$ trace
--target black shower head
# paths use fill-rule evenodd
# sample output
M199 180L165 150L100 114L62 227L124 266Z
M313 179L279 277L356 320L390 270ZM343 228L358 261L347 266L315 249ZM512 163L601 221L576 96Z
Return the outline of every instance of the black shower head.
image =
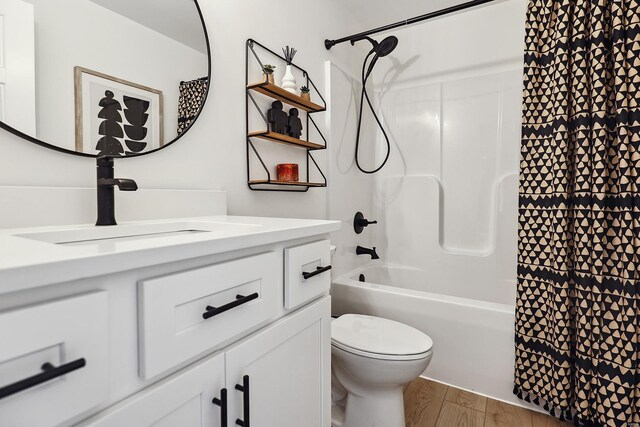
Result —
M388 55L397 47L398 43L397 37L393 36L388 36L380 42L375 44L373 49L371 52L375 53L375 54L369 65L366 75L367 78L370 75L374 68L379 58L384 57Z
M398 43L398 38L394 36L388 36L380 42L374 48L375 52L378 57L384 57L388 55L397 47Z
M370 63L367 71L365 75L367 77L370 75L373 69L379 58L384 57L388 55L397 47L398 43L398 38L394 36L389 36L379 42L367 36L361 36L363 37L355 38L350 41L353 46L357 41L364 40L368 40L372 44L373 48L368 54L367 58L373 54L374 56Z
M389 36L379 42L367 36L361 36L363 37L355 38L350 41L353 46L357 42L363 40L367 40L371 43L373 47L370 53L375 53L379 57L383 57L388 55L395 49L398 44L398 38L394 36Z

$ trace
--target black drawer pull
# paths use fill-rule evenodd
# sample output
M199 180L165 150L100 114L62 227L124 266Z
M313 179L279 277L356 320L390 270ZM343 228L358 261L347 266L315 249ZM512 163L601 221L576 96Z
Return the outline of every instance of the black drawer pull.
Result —
M325 267L317 267L317 270L313 272L303 272L302 274L304 279L306 280L310 278L323 273L332 269L332 265L329 265Z
M204 319L208 319L215 316L237 307L241 305L245 304L255 299L259 298L259 294L257 292L247 296L240 295L236 295L236 301L229 303L219 307L206 306L206 312L202 315Z
M4 398L28 389L69 373L78 369L83 368L86 364L86 360L82 358L75 361L56 367L49 363L43 364L41 368L43 372L19 381L4 387L0 388L0 399Z
M212 403L218 406L220 406L221 410L221 427L227 427L228 425L227 419L228 417L227 393L227 388L222 388L220 395L220 399L216 398L212 399Z
M236 425L244 427L250 427L250 391L249 376L245 375L243 378L243 384L241 385L236 384L235 389L243 393L243 420L239 419L240 418L236 419Z

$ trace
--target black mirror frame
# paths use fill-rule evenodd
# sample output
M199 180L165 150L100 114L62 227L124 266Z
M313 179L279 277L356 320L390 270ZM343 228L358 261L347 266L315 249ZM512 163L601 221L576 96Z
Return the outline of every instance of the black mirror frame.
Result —
M203 99L202 106L189 126L179 135L171 141L155 149L142 153L123 156L101 156L94 154L83 153L56 146L26 134L8 125L0 120L0 128L23 139L46 148L63 153L77 156L90 158L109 157L120 159L133 158L148 155L169 147L184 136L192 127L197 121L207 101L211 85L211 72L212 65L211 50L208 32L206 25L198 0L193 0L203 28L207 50L208 77L208 84Z

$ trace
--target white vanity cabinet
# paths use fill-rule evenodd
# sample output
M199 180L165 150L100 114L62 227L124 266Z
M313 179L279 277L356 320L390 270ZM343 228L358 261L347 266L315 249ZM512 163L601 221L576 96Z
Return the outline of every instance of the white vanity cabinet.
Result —
M312 221L307 229L297 220L262 220L265 224L278 223L277 234L265 226L254 236L242 230L237 239L225 233L223 242L198 235L181 237L175 249L165 241L145 243L158 251L143 252L139 243L122 258L111 258L97 250L94 259L79 257L58 265L54 262L46 263L35 274L21 266L12 276L0 262L0 427L252 427L330 427L330 285L329 242L325 236L339 226L332 221ZM16 383L82 359L85 363L73 370L14 391ZM74 252L63 248L62 257ZM30 284L17 292L20 283ZM67 273L69 280L60 280Z

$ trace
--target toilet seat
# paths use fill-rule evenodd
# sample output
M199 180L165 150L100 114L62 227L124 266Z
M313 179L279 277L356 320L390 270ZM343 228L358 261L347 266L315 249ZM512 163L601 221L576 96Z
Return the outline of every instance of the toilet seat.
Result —
M335 342L332 342L332 346L339 349L352 354L363 357L372 359L376 359L390 361L409 361L423 359L429 357L433 352L430 350L424 353L408 355L394 355L373 353L362 351L345 346Z
M386 319L371 316L352 314L346 314L332 321L331 330L332 346L353 354L370 358L388 360L415 360L428 357L431 353L433 343L430 337L417 329L401 323Z

